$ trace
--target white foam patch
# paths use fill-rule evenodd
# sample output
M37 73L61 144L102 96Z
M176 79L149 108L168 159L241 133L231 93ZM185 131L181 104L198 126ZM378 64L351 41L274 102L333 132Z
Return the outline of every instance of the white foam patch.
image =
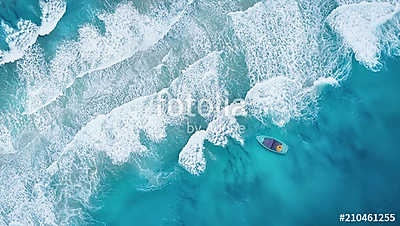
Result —
M201 130L196 132L191 136L189 140L185 146L179 154L179 159L178 161L181 166L190 173L194 175L199 175L205 171L206 167L206 160L203 152L204 148L204 142L206 138L207 134L205 130Z
M61 93L58 87L54 87L55 83L53 81L61 78L52 78L49 76L45 76L48 74L47 63L44 59L44 54L42 49L39 45L35 45L27 49L28 54L25 55L21 60L17 61L17 71L21 80L25 83L26 87L26 96L24 100L25 112L35 112L36 108L34 107L45 105L48 101L49 97L59 96Z
M304 89L299 81L282 76L271 78L257 84L248 92L245 99L248 111L254 116L261 121L270 118L274 124L283 127L291 118L301 118L307 110L313 97L308 95L308 90Z
M198 113L205 118L209 120L213 119L218 111L214 108L222 108L225 100L229 94L226 88L227 79L229 79L225 73L220 70L220 67L222 60L220 56L221 52L215 51L195 63L182 72L182 76L174 80L171 85L170 88L172 94L183 103L188 103L189 99L194 101L192 102L204 107ZM186 105L184 109L188 109Z
M174 30L173 28L175 38L181 39L186 41L178 43L172 43L173 48L168 56L166 56L167 63L171 68L177 66L169 63L174 63L174 61L179 61L185 65L189 65L205 56L211 52L213 48L212 40L210 40L210 35L206 29L204 28L202 23L192 16L186 14L181 21L175 25Z
M140 131L144 131L148 136L155 140L160 140L166 136L165 129L165 122L162 115L157 115L157 106L151 102L157 97L156 96L142 97L130 102L115 109L108 114L99 116L90 122L82 129L77 133L73 141L67 146L66 150L75 150L82 146L96 150L105 152L111 159L114 164L121 164L128 161L131 153L135 153L139 155L143 155L147 152L147 148L140 143Z
M41 25L39 26L35 24L28 20L20 19L17 23L17 29L12 28L3 22L1 25L7 35L5 40L9 47L8 51L0 50L0 65L7 63L13 62L21 58L25 55L27 49L33 45L36 41L39 36L48 35L56 26L58 22L64 14L66 9L66 2L62 0L40 0L39 2L41 9L42 13L41 20Z
M235 117L240 116L246 116L247 114L245 107L245 101L235 102L225 107L213 121L209 123L206 131L208 140L215 145L224 147L228 142L228 136L234 139L243 145L244 141L241 136L242 130L243 129L237 121Z
M282 127L292 119L311 119L315 118L318 110L316 103L319 97L318 94L320 89L326 86L338 87L339 85L338 81L332 77L321 77L315 81L312 86L305 86L298 80L280 76L268 79L258 84L248 91L245 99L247 111L252 115L264 123L266 119L271 119L275 125Z
M385 48L384 37L389 35L390 31L381 29L381 26L389 20L399 11L399 7L386 2L362 2L354 4L343 5L335 9L329 16L327 20L331 27L343 37L345 43L354 51L356 59L367 67L374 71L380 70L381 64L379 61L382 50ZM397 43L399 40L397 36Z
M270 1L258 3L244 12L229 13L232 19L234 31L241 41L246 57L246 62L249 69L249 74L251 85L255 85L256 83L277 75L281 75L290 77L299 75L302 69L298 63L299 59L303 58L305 45L307 42L307 37L298 4L294 1Z
M38 34L39 27L30 21L21 19L17 23L17 29L15 29L2 22L1 26L6 31L7 36L5 40L9 47L9 51L0 50L0 65L14 61L21 58L24 54L26 49L33 45L36 41Z
M338 87L339 85L339 83L335 78L331 77L322 77L313 82L314 87L323 87L327 85L333 86L334 87Z
M12 138L10 132L4 125L0 125L0 154L8 154L15 153L15 150L12 144Z
M247 112L245 108L245 101L241 100L236 100L224 108L220 113L221 114L228 117L234 117L243 116L243 117L247 116Z
M138 51L147 49L164 36L170 27L155 18L140 14L134 7L132 3L127 3L117 7L114 13L110 14L103 13L98 15L98 18L104 22L106 31L104 35L100 34L97 28L92 25L87 24L79 30L79 52L81 56L81 61L86 64L89 70L105 68L131 56Z
M226 116L221 116L214 120L210 123L209 124L207 128L207 138L209 141L215 145L224 147L228 142L228 137L232 137L233 138L242 144L244 142L240 134L241 129L240 125L235 118Z
M191 137L179 155L179 164L190 173L194 175L199 175L204 172L206 165L206 160L203 153L204 147L204 141L207 140L217 146L225 147L228 142L228 138L231 137L243 145L244 141L241 136L242 131L242 127L237 121L235 117L240 116L246 116L247 114L244 101L238 101L227 106L217 114L216 118L208 124L207 129L205 130L196 131Z
M55 28L57 24L62 17L66 11L66 2L63 0L40 0L39 3L41 10L42 15L41 17L41 21L40 30L39 28L38 34L42 36L50 34Z
M19 162L16 164L12 161L6 166L1 166L0 178L7 178L7 180L0 184L0 214L4 219L5 225L34 225L40 222L47 225L56 225L55 209L51 199L48 195L49 195L40 183L35 184L35 175L32 170L27 167L29 163L27 162ZM30 160L25 158L18 158L18 161Z

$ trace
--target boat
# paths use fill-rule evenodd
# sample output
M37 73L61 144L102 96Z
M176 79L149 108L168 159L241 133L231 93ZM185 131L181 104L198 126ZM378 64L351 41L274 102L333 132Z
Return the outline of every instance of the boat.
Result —
M260 145L262 146L266 149L272 152L280 154L286 154L288 150L288 145L287 145L283 142L275 138L267 136L257 136L256 138Z

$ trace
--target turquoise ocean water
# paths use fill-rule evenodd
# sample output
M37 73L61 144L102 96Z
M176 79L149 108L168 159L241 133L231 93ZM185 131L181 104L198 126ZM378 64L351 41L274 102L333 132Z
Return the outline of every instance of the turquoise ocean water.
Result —
M400 219L399 141L400 127L400 3L396 1L319 1L287 0L283 1L205 0L177 1L104 1L40 0L36 1L2 1L0 7L0 225L343 225L339 220L340 213L393 213ZM289 152L284 156L265 151L254 138L258 135L271 135L289 144ZM192 114L185 111L190 104ZM398 224L399 220L383 224Z

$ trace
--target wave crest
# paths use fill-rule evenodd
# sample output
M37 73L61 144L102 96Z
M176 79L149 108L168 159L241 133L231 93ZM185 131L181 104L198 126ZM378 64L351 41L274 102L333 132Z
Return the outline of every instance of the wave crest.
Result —
M390 20L397 20L400 4L397 6L387 2L360 2L341 6L332 11L327 20L331 27L343 37L345 44L354 51L356 60L360 62L373 71L378 71L381 69L382 65L380 61L382 51L383 51L388 47L391 49L400 48L400 37L397 35L400 30L398 22L390 23Z

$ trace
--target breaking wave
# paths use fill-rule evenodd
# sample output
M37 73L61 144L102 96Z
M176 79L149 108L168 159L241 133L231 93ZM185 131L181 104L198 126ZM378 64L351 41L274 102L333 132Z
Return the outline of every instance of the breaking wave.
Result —
M390 54L392 50L397 55L400 47L400 38L398 34L400 30L398 23L400 16L400 4L394 5L388 2L360 2L341 6L332 11L332 12L327 19L330 26L342 36L345 43L355 52L355 58L371 70L376 71L380 70L382 67L380 60L382 51L389 49L391 50L386 53Z

